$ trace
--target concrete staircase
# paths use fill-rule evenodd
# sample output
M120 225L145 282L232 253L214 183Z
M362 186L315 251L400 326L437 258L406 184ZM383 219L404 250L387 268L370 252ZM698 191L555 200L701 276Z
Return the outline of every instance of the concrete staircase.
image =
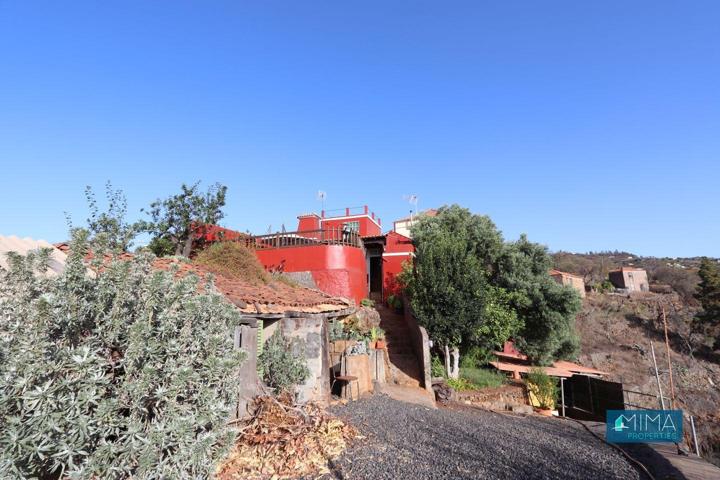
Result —
M402 315L396 313L383 305L376 306L381 318L380 326L386 333L386 340L390 364L389 367L389 379L392 384L410 387L420 388L421 382L421 374L418 361L410 343L410 335Z

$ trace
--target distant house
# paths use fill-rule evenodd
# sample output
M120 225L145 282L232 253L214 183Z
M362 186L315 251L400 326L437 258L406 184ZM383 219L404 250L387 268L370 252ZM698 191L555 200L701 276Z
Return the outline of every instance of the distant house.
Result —
M609 280L616 288L625 289L630 292L647 292L650 290L649 283L646 271L642 269L633 267L623 267L619 269L609 272Z
M629 267L623 267L619 269L611 271L608 275L611 283L617 288L622 288L630 292L650 292L650 283L647 278L647 272L641 268Z
M433 209L429 209L414 215L404 218L397 220L393 223L393 230L397 233L404 236L404 237L411 238L410 228L417 222L420 217L424 216L428 216L433 217L437 215L437 210Z
M585 297L585 286L584 279L580 276L572 274L567 272L563 272L558 270L550 270L549 274L556 282L562 285L566 285L571 287L578 291L581 297Z
M30 238L20 238L16 236L4 236L0 235L0 268L9 269L9 263L8 254L12 252L22 255L26 255L32 251L37 251L41 249L50 249L50 254L46 276L53 277L59 275L64 271L67 255L51 244L43 240L34 240Z

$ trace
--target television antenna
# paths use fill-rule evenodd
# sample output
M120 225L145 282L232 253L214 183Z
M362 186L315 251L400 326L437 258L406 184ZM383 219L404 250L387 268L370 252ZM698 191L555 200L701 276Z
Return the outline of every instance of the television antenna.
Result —
M408 201L409 204L414 207L414 208L410 210L410 221L412 222L414 212L416 215L417 211L417 207L419 199L419 197L415 194L411 194L407 195L404 195L403 198L404 200Z
M321 206L322 210L325 210L325 202L327 195L326 191L318 190L316 197L321 203Z

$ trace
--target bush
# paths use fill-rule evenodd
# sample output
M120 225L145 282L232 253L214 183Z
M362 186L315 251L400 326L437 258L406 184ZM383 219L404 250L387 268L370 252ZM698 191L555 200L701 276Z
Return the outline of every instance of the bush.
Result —
M461 369L478 368L485 366L496 358L491 350L481 347L472 347L460 358L460 365Z
M506 383L506 378L503 374L493 370L478 368L460 368L460 377L472 383L477 389L499 387Z
M437 356L433 356L431 363L431 374L433 378L437 378L441 377L446 378L447 374L445 367L442 360Z
M555 400L558 392L557 381L548 375L541 369L534 368L527 374L526 383L529 392L530 392L535 396L541 408L546 409L552 409L555 405Z
M456 379L447 379L447 383L456 391L466 391L475 390L478 388L465 378L460 378Z
M109 261L90 276L80 253L71 253L64 273L56 278L43 277L48 258L48 251L20 256L12 254L10 271L0 270L0 436L0 478L208 478L214 470L214 463L223 456L235 435L226 422L237 400L237 373L242 353L233 349L229 328L239 320L238 312L208 285L199 293L199 278L192 276L176 280L171 272L152 271L149 255L140 255L129 261ZM71 252L86 252L85 234L76 233Z
M205 267L212 272L232 278L239 278L248 282L256 284L268 283L270 279L269 275L264 269L262 265L253 251L237 242L220 242L212 245L200 252L194 260L194 263Z
M367 307L372 308L375 306L375 302L372 300L368 298L365 298L361 300L360 305L363 307Z
M267 341L259 358L264 380L268 385L280 392L292 391L294 387L304 382L310 375L304 356L304 342L298 338L288 339L278 330Z

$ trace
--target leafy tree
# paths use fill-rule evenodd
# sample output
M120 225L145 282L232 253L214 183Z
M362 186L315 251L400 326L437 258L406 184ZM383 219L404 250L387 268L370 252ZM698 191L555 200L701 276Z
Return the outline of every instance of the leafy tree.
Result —
M11 267L7 271L0 269L0 455L0 478L147 479L171 478L184 479L209 478L235 435L226 422L237 400L237 370L243 356L234 349L228 329L239 321L237 310L216 293L209 283L200 288L200 279L192 276L176 279L174 272L154 271L151 266L152 255L140 254L129 260L108 261L90 273L83 260L88 233L77 232L74 237L65 271L57 277L44 276L50 251L10 256Z
M705 257L701 261L698 273L701 280L699 284L695 297L700 303L702 307L702 311L697 315L697 320L702 330L705 327L713 327L720 324L720 267L717 262Z
M159 256L171 253L178 255L189 256L192 248L194 236L205 224L216 224L225 216L221 209L224 207L227 187L217 183L209 187L206 193L199 192L199 182L189 186L182 184L180 193L163 200L158 199L150 205L149 214L152 220L144 223L144 229L154 236L149 246L152 251Z
M500 233L488 217L473 214L466 209L455 205L441 208L436 217L422 217L412 228L413 241L416 249L414 265L405 269L400 278L409 293L412 308L420 323L427 328L429 335L444 349L447 370L457 376L459 350L470 351L474 346L487 350L497 347L510 337L516 338L519 347L534 361L546 363L555 358L573 356L579 344L574 327L575 317L581 306L580 297L572 288L558 284L548 274L552 260L545 247L528 241L524 235L517 242L505 243ZM451 350L454 364L450 365Z
M553 263L546 247L529 241L523 234L518 241L506 244L499 259L494 283L512 293L510 303L525 324L516 339L520 348L531 360L544 364L550 363L554 358L568 358L575 355L580 344L575 331L575 318L581 307L581 298L572 288L558 284L547 273Z
M430 336L444 349L446 369L451 378L458 378L459 349L477 345L494 346L501 343L516 331L520 324L515 312L509 308L509 295L502 289L493 287L489 282L494 269L494 262L502 250L502 237L488 217L473 215L467 210L455 205L441 208L436 217L423 217L411 228L416 249L414 266L404 272L401 279L408 291L412 307L420 323L427 329ZM453 365L449 365L452 349Z
M127 201L126 197L121 189L113 189L112 184L109 180L105 186L105 195L107 203L106 211L101 210L95 193L91 186L86 186L85 195L90 213L86 222L91 242L99 247L113 251L128 251L132 245L133 240L142 227L141 223L137 222L130 223L126 220L127 210ZM68 215L68 224L72 229L72 224Z

